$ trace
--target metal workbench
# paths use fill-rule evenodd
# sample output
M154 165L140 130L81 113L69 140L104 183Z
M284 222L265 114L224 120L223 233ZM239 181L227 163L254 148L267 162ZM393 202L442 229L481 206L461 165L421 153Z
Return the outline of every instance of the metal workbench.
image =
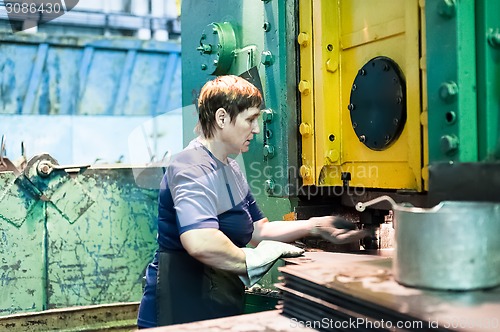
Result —
M151 331L185 331L192 330L215 331L310 331L314 330L329 331L494 331L500 330L500 287L488 290L463 292L436 291L419 289L402 286L393 279L391 268L392 261L391 250L377 251L377 255L309 252L302 257L286 260L288 264L280 269L283 275L283 283L278 286L283 291L283 304L281 309L253 314L159 328Z
M284 282L281 286L284 298L284 314L295 317L301 321L318 322L319 329L327 331L350 330L411 331L415 330L436 331L500 331L500 287L492 289L466 292L426 290L402 286L395 281L392 274L392 261L390 251L385 251L386 257L335 253L306 253L306 257L288 260L297 265L288 265L281 269L284 276Z

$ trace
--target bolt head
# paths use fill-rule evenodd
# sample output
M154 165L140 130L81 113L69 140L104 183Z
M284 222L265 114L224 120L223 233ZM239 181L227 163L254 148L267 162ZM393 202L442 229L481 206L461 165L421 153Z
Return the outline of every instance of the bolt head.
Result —
M275 184L273 180L271 179L267 179L265 182L265 188L267 193L270 194L274 191Z
M456 83L454 82L444 82L446 83L442 83L439 90L439 94L441 99L446 102L451 102L455 100L458 93L458 87Z
M444 154L450 155L454 154L457 150L459 145L459 141L457 136L453 135L445 135L441 137L441 149Z
M439 15L445 18L451 18L455 16L456 12L456 1L454 0L441 0L439 1L437 10Z
M273 62L274 59L272 53L269 51L263 51L261 55L261 63L265 65L266 66L270 66Z

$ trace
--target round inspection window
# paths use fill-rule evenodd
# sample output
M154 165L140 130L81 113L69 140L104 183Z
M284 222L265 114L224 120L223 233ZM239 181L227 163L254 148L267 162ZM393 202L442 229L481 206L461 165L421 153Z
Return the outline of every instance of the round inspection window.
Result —
M389 58L385 57L376 57L367 62L358 72L352 85L350 97L349 109L352 126L358 138L364 145L373 150L385 150L398 139L404 127L406 120L406 86L403 74L396 62Z

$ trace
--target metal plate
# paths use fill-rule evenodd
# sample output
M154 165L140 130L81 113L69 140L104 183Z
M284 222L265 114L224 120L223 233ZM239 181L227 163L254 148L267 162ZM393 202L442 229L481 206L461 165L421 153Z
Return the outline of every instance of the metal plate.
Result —
M367 62L359 71L351 88L350 102L349 107L352 126L358 138L364 145L373 150L384 150L397 140L403 129L406 121L406 84L402 73L396 62L386 57L376 57Z

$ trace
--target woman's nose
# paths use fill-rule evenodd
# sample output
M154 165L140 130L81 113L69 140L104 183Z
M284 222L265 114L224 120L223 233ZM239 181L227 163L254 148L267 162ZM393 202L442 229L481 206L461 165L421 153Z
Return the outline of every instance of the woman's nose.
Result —
M254 120L252 129L252 133L256 134L260 133L260 128L257 120Z

